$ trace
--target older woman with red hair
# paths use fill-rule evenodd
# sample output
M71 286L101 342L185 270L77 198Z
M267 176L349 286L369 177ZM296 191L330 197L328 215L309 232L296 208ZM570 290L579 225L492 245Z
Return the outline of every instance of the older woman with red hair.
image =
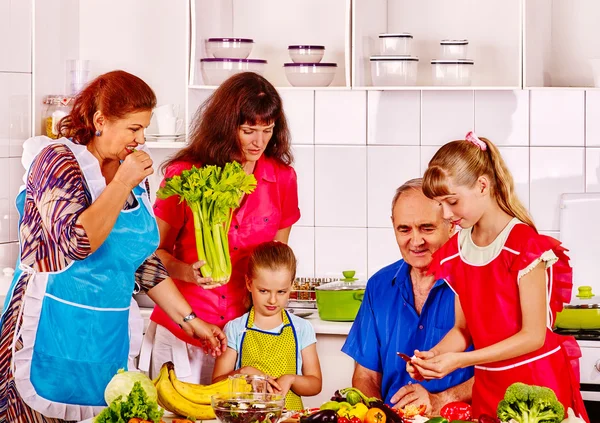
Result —
M20 251L19 264L2 318L0 341L0 423L80 421L91 417L104 407L104 389L119 368L127 368L131 334L129 328L133 290L136 282L161 306L170 320L208 352L218 356L226 348L224 333L216 326L192 317L192 309L169 277L161 261L154 253L159 243L159 232L150 204L146 179L153 171L151 157L143 150L145 129L149 124L152 110L156 104L155 94L144 81L123 71L115 71L99 76L76 97L72 112L60 122L60 139L53 141L45 137L34 137L24 143L23 163L27 171L24 188L16 198L20 215Z
M254 247L263 242L276 240L287 243L291 227L300 217L296 173L291 166L292 158L289 132L280 97L275 88L264 78L254 73L240 73L226 80L199 109L193 121L189 144L165 164L165 178L170 177L194 166L219 165L235 160L241 163L246 172L255 176L257 183L255 191L244 198L239 208L235 210L228 236L233 269L229 283L214 288L209 278L203 278L198 268L203 264L196 255L193 215L189 207L174 196L164 200L158 199L154 206L161 237L160 245L157 252L175 283L198 317L221 328L228 322L244 314L249 309L244 280L248 259ZM178 377L189 382L211 383L214 358L201 353L199 341L191 337L172 321L161 305L154 308L147 337L153 341L151 375L155 375L163 362L173 360ZM149 359L148 349L142 348L142 356Z

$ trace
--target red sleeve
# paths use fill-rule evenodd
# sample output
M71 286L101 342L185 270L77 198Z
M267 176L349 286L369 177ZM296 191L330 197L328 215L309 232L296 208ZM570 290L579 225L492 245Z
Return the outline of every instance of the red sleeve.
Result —
M281 201L281 219L279 229L287 228L291 226L299 220L301 215L298 204L298 195L297 176L295 170L289 166L285 166L280 173L278 177L278 181Z
M539 234L532 228L526 225L522 224L516 226L511 234L511 243L507 242L507 246L516 250L519 254L512 264L510 270L516 274L531 265L535 260L540 258L546 251L553 251L558 259L551 267L551 272L547 272L552 276L551 285L552 293L551 291L550 307L555 312L560 312L563 308L563 304L570 303L572 287L572 269L569 264L569 258L566 253L566 250L558 240L549 236ZM514 232L515 237L512 236Z
M432 261L428 268L429 274L433 274L437 280L441 279L446 280L454 289L456 288L452 285L451 276L451 267L453 263L448 258L458 252L457 248L458 242L458 233L453 236L432 255Z
M155 216L163 220L175 229L179 229L184 226L185 218L185 211L188 206L185 202L180 201L180 197L175 195L165 199L156 198L153 208ZM184 170L190 169L194 164L187 162L178 162L171 165L166 169L164 178L160 185L161 187L164 186L166 179L180 174Z

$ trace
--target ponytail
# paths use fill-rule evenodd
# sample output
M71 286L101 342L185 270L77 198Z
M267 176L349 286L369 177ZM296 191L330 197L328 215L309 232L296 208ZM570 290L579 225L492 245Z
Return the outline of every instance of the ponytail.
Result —
M531 217L514 192L513 178L504 161L497 147L489 140L485 138L477 138L474 134L469 133L466 140L457 140L446 144L439 149L429 163L423 178L423 192L427 197L432 198L451 194L448 185L448 179L452 177L456 184L469 187L473 187L480 176L485 175L489 177L491 182L491 192L498 205L504 212L537 230Z

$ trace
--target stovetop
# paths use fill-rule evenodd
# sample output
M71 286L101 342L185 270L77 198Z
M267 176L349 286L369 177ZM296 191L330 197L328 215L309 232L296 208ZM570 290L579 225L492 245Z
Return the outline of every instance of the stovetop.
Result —
M574 336L575 339L580 340L595 340L600 341L600 329L564 329L558 328L554 330L555 333L568 336Z

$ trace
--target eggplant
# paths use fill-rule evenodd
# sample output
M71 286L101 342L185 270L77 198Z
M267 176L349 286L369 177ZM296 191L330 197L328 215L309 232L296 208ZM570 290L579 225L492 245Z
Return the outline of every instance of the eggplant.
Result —
M337 423L338 416L336 411L332 410L321 410L308 416L304 416L300 418L300 423Z

